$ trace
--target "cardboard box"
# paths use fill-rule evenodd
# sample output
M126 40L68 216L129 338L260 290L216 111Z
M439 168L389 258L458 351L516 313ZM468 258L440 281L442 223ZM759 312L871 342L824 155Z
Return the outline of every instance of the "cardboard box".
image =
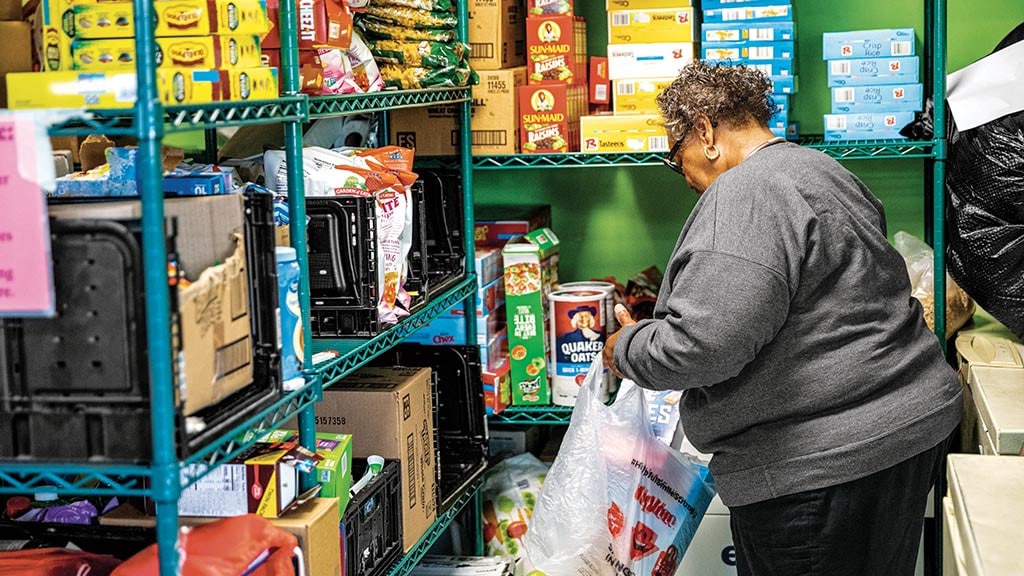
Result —
M608 40L610 44L689 42L694 41L693 7L680 8L612 10L608 11Z
M615 114L659 114L660 110L656 101L657 96L673 82L675 78L654 78L650 79L613 80L613 109Z
M898 58L876 58L845 60L832 60L828 62L828 87L834 87L916 83L919 79L919 59L915 56Z
M536 85L518 87L520 146L523 154L565 153L569 151L570 136L569 131L571 122L569 115L567 86L564 84Z
M470 65L477 72L522 66L526 64L525 31L525 15L522 9L522 4L516 0L470 0L469 9L468 31L470 48Z
M252 513L268 518L279 518L295 505L299 492L299 470L295 465L310 466L317 457L296 442L265 443L257 442L236 457L206 473L199 481L182 491L178 501L178 513L183 516L197 516L228 517ZM206 464L189 464L194 471Z
M353 457L364 458L373 454L402 461L403 540L405 551L410 550L436 518L437 504L436 461L434 457L433 401L430 369L424 368L392 367L388 368L362 368L325 391L323 400L317 407L316 424L318 431L352 434L353 438Z
M770 60L792 60L795 55L795 46L793 42L776 42L747 41L743 42L724 43L714 42L706 42L702 44L703 56L705 60L723 60L746 61L752 62Z
M773 5L769 5L704 9L704 23L718 23L744 21L771 22L788 22L794 19L792 7L788 4L777 3Z
M35 45L37 53L37 57L43 71L64 71L72 69L71 48L71 43L74 38L74 32L73 19L70 14L75 0L41 0L34 19Z
M7 108L7 73L31 72L33 68L32 59L32 31L30 23L17 21L0 21L0 38L4 38L4 49L0 51L0 108Z
M491 247L502 248L512 238L543 228L550 228L552 224L551 205L478 205L475 210L475 220L474 237L476 248Z
M545 348L547 339L545 317L546 302L545 281L543 268L552 266L559 249L559 240L550 229L545 228L527 234L508 243L503 250L504 260L511 381L513 405L545 405L551 403L551 389L548 376Z
M339 520L344 513L350 499L349 493L352 483L352 440L350 435L333 433L316 433L316 454L322 458L316 465L316 478L321 487L320 497L336 499L338 503ZM273 431L260 438L260 442L299 442L299 431L282 429Z
M527 0L527 10L530 16L537 16L573 14L573 0Z
M610 82L608 72L608 61L606 57L590 57L590 66L588 78L589 82L589 103L594 104L605 105L611 103L610 86Z
M22 0L0 0L0 21L22 21Z
M506 353L493 368L483 369L482 376L485 400L485 410L488 415L501 414L511 403L510 372L509 360Z
M226 36L184 37L156 38L156 62L159 67L168 67L209 69L250 68L262 66L259 35L230 35ZM74 70L136 70L136 50L134 37L117 39L77 39L72 42L72 59Z
M692 42L682 43L628 44L608 45L609 76L612 80L669 77L676 77L685 65L694 59L694 47Z
M296 21L299 50L309 50L325 47L339 48L347 50L351 45L353 26L353 18L346 5L336 0L302 0L296 3L297 16ZM266 0L266 8L269 30L263 38L264 47L280 49L281 45L279 29L280 0Z
M306 573L312 576L336 576L341 572L340 559L340 535L338 519L335 513L339 504L332 498L316 498L292 510L281 518L269 519L272 524L296 536L303 551L306 563ZM155 517L146 515L130 503L125 503L99 518L99 524L105 526L155 528ZM183 526L195 526L216 521L218 518L181 516L178 523Z
M795 26L793 21L786 22L755 22L703 23L701 27L704 42L741 42L750 40L771 42L778 41L795 41Z
M674 8L683 8L692 6L691 0L606 0L606 11L634 9L651 9Z
M571 84L585 81L578 77L578 43L575 30L575 19L571 14L558 16L532 17L526 19L526 36L528 79L529 84Z
M866 30L856 31L824 33L822 37L823 47L823 56L824 60L858 58L881 58L911 56L915 54L915 35L913 27L912 28Z
M843 114L869 112L869 113L903 111L918 111L922 110L923 94L923 86L919 83L912 84L899 84L876 86L860 86L836 88L831 88L832 114Z
M639 115L617 116L609 115L585 116L580 119L582 148L581 152L590 153L638 152L669 151L668 137L661 116L656 115Z
M265 0L153 0L153 7L156 14L155 36L197 36L227 34L266 34L269 30ZM134 15L132 2L99 2L73 3L74 39L103 38L134 38Z
M473 155L494 155L513 154L517 152L519 141L518 103L516 97L516 88L526 84L526 66L511 69L483 71L479 73L480 83L472 87L472 111L471 130ZM460 131L456 117L460 110L458 105L445 104L434 106L395 110L390 113L390 124L391 140L398 145L416 149L418 155L456 155Z

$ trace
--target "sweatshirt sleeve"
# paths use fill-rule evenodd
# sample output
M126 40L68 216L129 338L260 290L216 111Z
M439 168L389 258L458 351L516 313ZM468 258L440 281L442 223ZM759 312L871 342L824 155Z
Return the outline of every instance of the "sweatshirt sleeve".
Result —
M663 315L658 319L644 320L622 330L614 351L617 369L643 387L653 389L681 389L714 385L737 375L776 334L788 317L790 294L786 279L780 272L733 254L714 251L697 251L691 253L674 278Z

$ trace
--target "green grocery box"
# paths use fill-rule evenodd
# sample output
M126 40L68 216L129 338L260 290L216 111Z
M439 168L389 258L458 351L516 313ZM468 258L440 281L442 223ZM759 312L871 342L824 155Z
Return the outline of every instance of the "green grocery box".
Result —
M316 471L317 479L321 486L320 497L329 498L337 498L339 507L339 519L344 513L350 498L349 494L352 482L352 445L351 434L317 432L316 437L317 443L316 453L324 459L318 463ZM293 438L298 439L298 432L293 430L276 430L269 433L264 437L264 441L286 441Z

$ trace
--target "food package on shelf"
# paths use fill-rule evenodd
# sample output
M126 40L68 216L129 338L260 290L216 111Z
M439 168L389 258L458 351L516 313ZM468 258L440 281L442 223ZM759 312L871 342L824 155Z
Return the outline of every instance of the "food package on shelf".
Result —
M380 69L368 47L359 35L353 35L350 50L328 49L322 49L318 51L319 59L323 68L323 79L322 94L345 94L375 92L384 88L385 82Z
M456 38L455 30L450 28L407 28L371 18L360 18L357 22L357 27L365 34L368 39L388 39L408 41L418 41L423 40L443 42L453 42Z
M367 14L366 19L404 28L425 29L454 29L457 24L457 16L452 12L447 10L439 11L429 11L399 6L371 3L367 8Z
M418 67L409 67L405 68L385 63L380 69L386 87L392 87L406 90L437 87L454 87L468 85L473 74L469 68L461 67L449 67L437 69Z
M454 6L453 0L375 0L373 3L375 7L383 7L388 6L403 7L428 11L451 11Z
M481 520L486 556L502 556L514 559L524 557L521 542L528 529L528 525L549 467L530 453L524 453L505 460L492 468L487 475L481 490L483 503Z
M377 62L381 64L391 64L404 66L440 69L463 65L468 54L469 46L460 42L449 43L426 41L413 42L409 41L387 40L369 40L368 45Z

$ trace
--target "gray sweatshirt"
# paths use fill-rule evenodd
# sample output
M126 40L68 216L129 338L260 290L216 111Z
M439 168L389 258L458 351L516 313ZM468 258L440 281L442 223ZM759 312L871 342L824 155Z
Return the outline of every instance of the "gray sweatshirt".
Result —
M953 431L961 416L961 390L952 368L945 362L938 341L923 322L921 305L912 297L905 262L887 241L883 206L857 178L827 155L786 142L764 148L718 178L704 193L685 224L667 267L653 318L623 329L615 348L617 367L644 388L685 390L680 409L683 429L696 448L713 455L710 467L724 504L737 506L854 480L884 469L935 446Z

